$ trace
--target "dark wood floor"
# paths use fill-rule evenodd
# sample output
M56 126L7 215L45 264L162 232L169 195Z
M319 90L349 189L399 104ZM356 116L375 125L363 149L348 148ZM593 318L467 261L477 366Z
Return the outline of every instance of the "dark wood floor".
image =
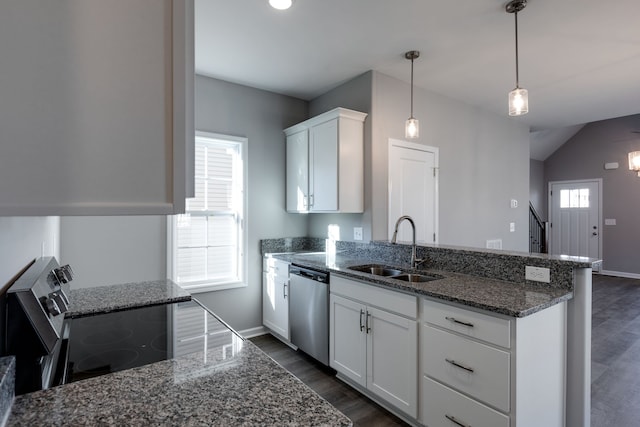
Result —
M640 280L593 275L592 322L592 393L591 427L640 426ZM402 426L407 424L378 405L335 378L334 373L318 364L310 358L293 350L270 335L266 335L250 339L273 358L327 400L353 420L355 426Z
M628 426L640 426L640 280L593 275L592 323L592 376L591 427Z

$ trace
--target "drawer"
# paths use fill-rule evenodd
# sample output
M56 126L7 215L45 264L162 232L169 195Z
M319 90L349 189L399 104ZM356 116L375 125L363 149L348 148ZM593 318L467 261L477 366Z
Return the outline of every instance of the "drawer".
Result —
M510 353L424 324L422 328L421 345L424 374L487 404L506 412L510 411Z
M451 330L464 335L491 343L506 348L510 348L510 328L511 322L507 319L500 318L425 299L422 299L422 319L427 322L440 327Z
M417 297L397 291L385 289L377 286L349 279L333 274L330 279L330 292L362 302L368 305L375 306L400 315L414 319L417 319Z
M422 400L423 416L422 423L430 427L448 427L457 426L456 421L460 425L478 427L509 427L509 417L476 401L429 378L423 376L422 383ZM450 419L454 418L455 422Z
M268 272L274 275L281 276L286 278L289 274L289 269L290 263L285 261L279 260L275 258L271 257L263 257L263 271Z

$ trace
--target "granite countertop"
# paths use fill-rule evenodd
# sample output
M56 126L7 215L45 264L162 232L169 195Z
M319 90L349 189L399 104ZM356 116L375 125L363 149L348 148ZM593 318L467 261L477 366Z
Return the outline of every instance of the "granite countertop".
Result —
M184 290L169 279L163 280L129 283L71 290L69 295L70 305L65 317L78 317L145 306L192 300L191 294Z
M180 328L180 339L174 343L174 354L188 353L170 359L15 397L7 425L12 426L37 426L87 425L118 426L128 425L179 426L241 426L270 425L349 426L353 423L338 410L278 364L250 341L244 339L211 314L194 321L191 309L201 305L194 300L179 305L185 307L186 319L193 328ZM76 311L86 313L79 301L74 301ZM179 310L173 314L175 321L179 321ZM87 309L97 310L97 305L92 303ZM205 324L209 332L206 336L202 334Z
M298 254L297 253L274 255L278 258L299 265L339 274L345 277L366 281L373 285L458 303L514 317L524 317L572 298L574 293L569 289L522 283L516 283L451 272L434 270L412 270L399 266L399 270L442 276L442 278L433 281L412 283L386 277L374 275L349 269L354 266L372 264L378 264L375 260L355 258L338 254L334 256L324 253ZM378 263L393 267L398 267L384 263Z

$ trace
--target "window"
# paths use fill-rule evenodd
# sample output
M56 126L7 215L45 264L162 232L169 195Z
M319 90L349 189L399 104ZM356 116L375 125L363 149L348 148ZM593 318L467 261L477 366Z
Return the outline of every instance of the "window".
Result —
M589 208L589 188L584 188L582 189L564 189L560 191L560 208Z
M186 213L174 216L170 223L169 242L169 277L182 287L193 292L247 286L244 282L246 267L244 252L245 242L244 230L245 192L244 186L246 139L198 132L195 139L195 197L186 200Z

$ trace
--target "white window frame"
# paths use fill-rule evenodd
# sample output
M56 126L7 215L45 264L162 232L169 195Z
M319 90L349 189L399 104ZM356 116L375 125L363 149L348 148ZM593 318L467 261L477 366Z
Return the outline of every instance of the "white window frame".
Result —
M231 282L195 282L192 284L177 284L191 293L197 293L214 291L238 288L247 286L247 269L248 265L246 252L247 244L246 216L247 210L247 185L248 179L247 152L248 138L201 131L195 131L196 138L201 138L225 141L239 143L242 162L242 178L243 182L242 189L242 197L243 201L241 210L240 229L241 234L238 239L239 251L240 280ZM175 271L176 261L177 223L178 215L168 216L167 225L167 277L177 283L176 270Z

